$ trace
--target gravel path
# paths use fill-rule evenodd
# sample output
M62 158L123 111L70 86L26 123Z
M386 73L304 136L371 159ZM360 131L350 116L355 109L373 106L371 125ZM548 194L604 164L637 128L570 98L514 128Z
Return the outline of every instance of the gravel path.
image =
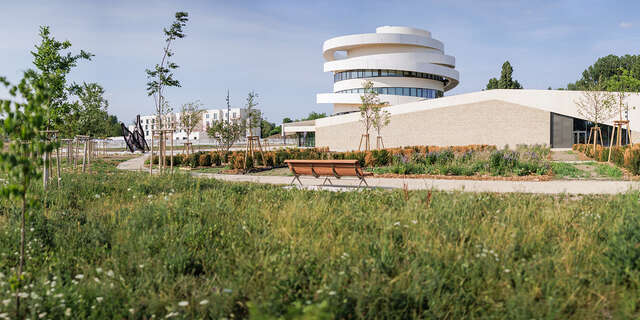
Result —
M559 194L613 194L622 193L632 190L640 190L640 182L630 181L605 181L583 180L579 181L557 180L539 182L527 181L493 181L459 180L415 179L387 178L370 178L366 180L370 187L393 188L403 188L405 183L410 190L418 190L433 189L447 191L516 193ZM212 178L228 181L239 182L248 182L274 184L289 184L293 178L289 176L261 176L233 175L198 173L193 176ZM346 187L352 188L358 185L358 180L344 178L340 180L332 179L334 187L322 187L329 190L333 188ZM322 183L323 179L301 177L304 187L316 189L318 185Z
M426 190L431 189L447 191L484 192L515 193L560 194L613 194L622 193L632 190L640 190L640 182L636 181L571 180L557 180L536 182L532 181L494 181L460 180L416 179L388 178L367 178L369 187L388 188L403 188L405 184L409 190ZM292 176L268 176L216 174L208 173L192 173L193 176L204 178L213 178L226 181L237 182L247 182L273 184L290 184ZM323 180L310 177L301 177L304 187L310 189L345 190L354 190L359 181L355 179L344 178L339 180L331 179L335 186L318 188ZM118 165L118 169L137 171L142 170L144 161L148 158L148 154L123 162Z
M139 171L143 171L144 169L144 161L149 158L149 154L145 154L141 156L130 160L125 161L119 164L118 164L117 168L121 170Z

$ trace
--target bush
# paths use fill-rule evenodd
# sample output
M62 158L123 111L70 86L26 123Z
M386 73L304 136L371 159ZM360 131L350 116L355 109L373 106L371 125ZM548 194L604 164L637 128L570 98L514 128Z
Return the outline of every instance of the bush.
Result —
M210 167L211 165L211 155L208 153L204 154L202 154L198 157L199 161L198 162L199 166L204 167Z
M212 155L211 159L212 165L219 166L221 166L222 160L222 158L219 152L213 152Z

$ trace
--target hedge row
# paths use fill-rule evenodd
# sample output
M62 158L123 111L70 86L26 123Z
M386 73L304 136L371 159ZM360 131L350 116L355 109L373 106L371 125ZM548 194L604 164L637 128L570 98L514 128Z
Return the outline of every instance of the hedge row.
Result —
M609 156L609 152L611 152L611 161L615 164L628 170L635 175L640 174L640 145L616 147L608 148L610 147L604 147L600 145L596 145L595 150L593 144L577 144L572 146L574 150L582 152L588 157L592 158L597 161L604 162L608 161Z
M253 157L249 156L246 160L246 168L251 168L258 166L279 167L284 166L284 161L296 159L318 160L333 159L340 160L347 159L358 160L361 166L372 167L392 165L394 157L404 157L409 158L414 154L423 154L428 155L446 151L461 153L473 151L491 151L496 150L496 146L484 145L469 145L465 146L444 147L436 146L415 146L399 148L391 148L369 151L329 152L328 148L314 148L306 149L290 148L264 152L255 152ZM224 152L214 151L206 152L200 151L187 156L182 154L174 155L174 166L204 167L228 165L235 169L245 169L245 151ZM158 157L154 155L153 163L158 164ZM166 156L166 163L170 164L170 156Z

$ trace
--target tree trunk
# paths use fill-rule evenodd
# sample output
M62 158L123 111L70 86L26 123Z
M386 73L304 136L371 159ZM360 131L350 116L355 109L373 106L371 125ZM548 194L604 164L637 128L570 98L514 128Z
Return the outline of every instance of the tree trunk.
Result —
M18 282L16 293L16 319L20 319L20 297L19 295L21 287L21 277L23 269L24 263L24 254L25 232L25 226L26 204L26 190L28 183L25 182L23 185L25 189L22 195L21 221L21 226L20 249L20 253L18 271L17 284Z

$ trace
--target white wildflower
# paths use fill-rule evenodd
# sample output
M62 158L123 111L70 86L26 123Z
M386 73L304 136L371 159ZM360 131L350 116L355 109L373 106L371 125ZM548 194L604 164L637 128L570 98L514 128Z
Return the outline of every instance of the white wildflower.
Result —
M336 294L336 292L334 291L330 291L328 294L332 296Z
M415 220L410 221L414 224L417 224L417 221Z
M11 303L11 299L5 299L7 300L3 300L2 303L5 307L6 306L10 304Z
M79 274L74 277L79 280L80 280L84 278L84 275L83 274Z
M40 318L43 318L48 314L45 312L41 313L37 316Z
M29 294L27 293L22 292L18 293L18 296L21 298L28 298L29 296Z
M100 194L95 194L94 197L95 198L97 199L100 198Z
M54 298L62 298L63 296L63 294L61 293L54 295Z
M169 318L174 317L180 314L177 312L172 312L168 314L165 317L165 318Z
M98 274L102 273L103 269L99 267L97 269L96 267L96 271Z
M32 226L30 229L31 232L34 232L35 230Z
M141 268L144 268L144 264L140 264L139 267L139 268L143 269Z
M96 301L98 302L102 302L103 301L103 297L96 297Z
M209 301L205 299L206 300L202 300L199 304L201 305L205 305L209 303Z
M510 273L512 271L509 269L504 269L505 274L506 273Z
M397 226L401 225L400 224L400 222L396 222L392 225Z
M178 304L179 306L184 307L188 306L189 304L189 302L187 301L180 301Z
M106 274L108 275L106 276L113 277L114 277L114 272L112 270L108 270Z
M131 308L127 310L132 314L134 314L135 310L136 309Z
M222 292L227 293L232 293L232 290L227 288L226 288L222 290L224 291Z
M65 316L67 316L67 317L71 316L71 310L70 308L66 308L65 312Z
M96 283L100 283L101 282L99 278L95 277L93 278Z

